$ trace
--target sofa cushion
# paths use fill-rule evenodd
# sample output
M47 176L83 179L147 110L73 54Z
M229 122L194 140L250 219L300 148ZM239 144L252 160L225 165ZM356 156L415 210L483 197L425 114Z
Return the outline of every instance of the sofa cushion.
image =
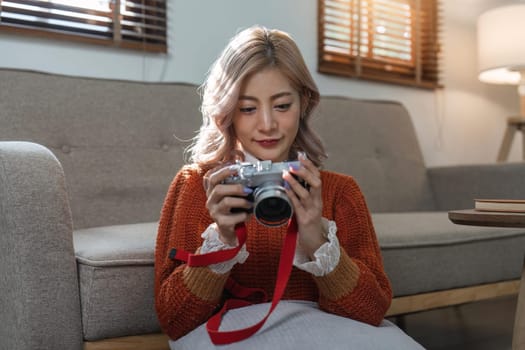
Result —
M457 225L449 221L447 212L411 212L406 213L385 213L371 214L382 251L386 271L392 283L394 295L400 296L496 282L520 278L525 250L525 229L499 228Z
M255 334L248 339L226 346L231 350L256 349L260 350L289 349L330 349L393 350L423 350L421 346L392 323L386 320L376 327L350 319L334 315L319 310L315 302L281 301L263 327ZM248 327L260 321L267 313L271 303L263 303L229 311L224 317L221 326L221 330L231 330ZM170 341L170 349L175 350L195 350L218 349L211 342L204 324L176 341Z
M154 249L157 226L156 222L146 223L100 227L74 231L74 241L75 253L78 264L83 332L85 340L95 340L107 338L147 333L152 333L160 331L154 307L154 294L153 290L154 278Z
M367 199L367 204L372 212L393 212L435 210L433 194L429 184L427 172L410 115L402 104L392 101L362 100L343 97L323 96L313 121L314 128L320 135L329 155L324 165L326 169L352 175L357 181Z
M139 82L73 77L33 72L0 69L0 79L2 86L0 90L0 140L31 140L49 148L59 160L65 172L74 228L78 229L99 226L145 222L157 220L166 191L173 176L184 163L184 150L202 121L199 110L200 100L196 85L180 83Z

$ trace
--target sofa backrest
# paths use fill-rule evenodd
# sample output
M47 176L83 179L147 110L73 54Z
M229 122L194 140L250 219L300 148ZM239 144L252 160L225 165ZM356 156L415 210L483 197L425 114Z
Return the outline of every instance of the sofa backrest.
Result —
M365 195L370 210L374 212L395 212L431 210L435 208L434 200L427 176L427 172L410 115L404 106L398 102L370 100L361 100L343 97L323 96L317 111L313 123L315 129L319 132L327 150L329 157L325 163L325 168L352 175L357 181Z
M200 125L199 98L195 86L182 84L145 83L70 77L32 72L0 69L0 140L21 140L39 143L51 149L64 167L75 229L104 225L152 221L158 220L162 203L170 182L183 163L183 150Z
M184 150L200 126L199 97L195 85L172 83L147 83L83 78L16 70L0 69L0 140L21 140L39 143L51 149L64 167L75 229L104 225L152 221L158 220L163 200L170 182L184 162ZM353 175L361 186L372 211L383 212L433 209L433 201L427 180L426 171L410 117L404 107L396 102L368 101L337 97L323 97L314 119L314 126L321 135L330 156L326 163L325 168Z

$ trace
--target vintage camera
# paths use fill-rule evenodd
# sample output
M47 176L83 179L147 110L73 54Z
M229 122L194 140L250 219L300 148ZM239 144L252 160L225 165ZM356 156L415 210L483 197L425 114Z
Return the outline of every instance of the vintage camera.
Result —
M300 164L299 161L272 163L272 161L259 161L256 163L237 163L238 169L237 173L225 179L222 183L229 184L241 184L254 190L247 198L253 202L253 212L257 220L262 224L268 226L280 226L286 224L293 214L293 210L291 202L286 194L282 177L283 170L288 170L290 166L299 168ZM231 212L245 211L245 209L235 208ZM304 187L304 182L300 179L299 180Z

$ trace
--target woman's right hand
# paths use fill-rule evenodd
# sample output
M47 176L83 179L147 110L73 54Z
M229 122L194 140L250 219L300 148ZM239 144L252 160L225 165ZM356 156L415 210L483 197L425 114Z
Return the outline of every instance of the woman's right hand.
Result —
M251 213L252 203L245 198L251 193L251 189L240 184L223 184L222 182L227 178L235 174L238 169L234 166L228 166L218 169L212 169L204 176L204 186L206 191L207 197L206 207L217 226L220 240L224 243L234 246L237 245L237 238L235 232L235 226L240 223L249 220ZM232 212L232 208L246 209L238 211Z

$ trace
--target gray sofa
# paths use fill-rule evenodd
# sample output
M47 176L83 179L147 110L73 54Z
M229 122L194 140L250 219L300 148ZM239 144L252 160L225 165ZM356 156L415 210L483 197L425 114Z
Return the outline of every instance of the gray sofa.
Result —
M153 255L157 222L165 193L171 180L184 161L183 150L200 125L199 98L194 85L114 81L61 76L34 72L0 69L0 311L0 349L97 349L99 344L109 344L112 349L132 349L128 345L137 342L137 348L157 349L166 348L166 338L161 336L153 305ZM516 292L524 254L525 230L484 228L454 225L447 218L447 210L472 207L475 197L525 197L525 163L425 168L410 116L400 103L385 101L370 101L324 96L314 122L330 153L326 168L353 175L362 188L371 212L395 298L389 315L398 315L431 308ZM473 296L471 291L483 291L482 296Z

